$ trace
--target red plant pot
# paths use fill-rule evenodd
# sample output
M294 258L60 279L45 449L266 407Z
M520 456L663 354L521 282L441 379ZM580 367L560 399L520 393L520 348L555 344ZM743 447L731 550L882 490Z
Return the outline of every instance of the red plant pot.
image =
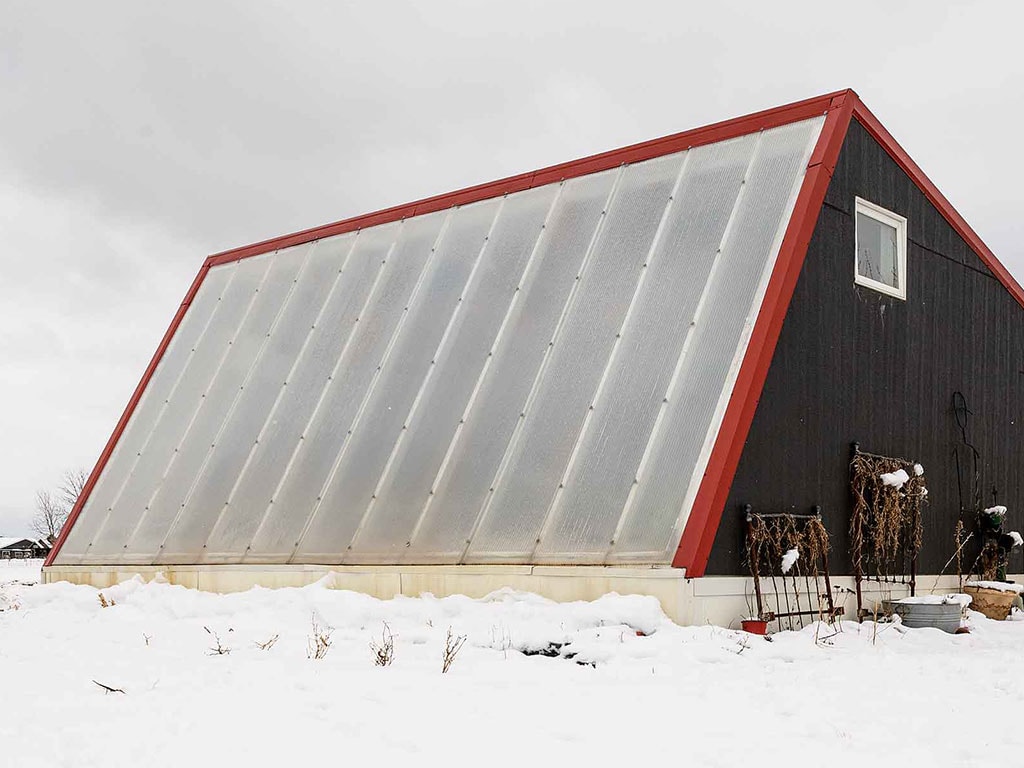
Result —
M741 621L742 630L749 633L757 635L767 635L767 621L754 619L746 619Z

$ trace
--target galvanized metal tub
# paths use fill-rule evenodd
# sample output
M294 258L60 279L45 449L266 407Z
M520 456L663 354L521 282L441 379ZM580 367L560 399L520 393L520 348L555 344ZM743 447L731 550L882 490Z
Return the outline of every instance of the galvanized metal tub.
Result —
M897 600L888 604L894 613L900 616L903 625L910 628L917 628L930 627L939 629L949 633L955 633L960 628L962 611L961 606L958 602L940 603L921 603L915 602L905 603Z

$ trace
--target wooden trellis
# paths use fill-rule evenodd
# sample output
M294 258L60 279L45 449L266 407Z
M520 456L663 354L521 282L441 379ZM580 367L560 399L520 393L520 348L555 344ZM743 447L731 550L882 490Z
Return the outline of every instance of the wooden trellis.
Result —
M745 508L747 560L752 578L758 619L769 622L776 621L779 629L792 629L804 626L804 616L831 621L844 610L834 604L828 564L829 537L821 518L820 507L815 507L813 514L773 513L755 513L748 504ZM787 571L783 571L783 556L795 548L800 554Z
M916 589L917 558L921 547L922 535L921 507L925 503L927 492L923 470L920 465L904 459L863 452L857 443L852 443L851 487L854 503L850 526L850 551L855 581L859 619L871 613L863 607L862 584L865 580L885 584L907 584L912 596ZM907 480L898 486L886 483L882 476L901 471L906 472Z

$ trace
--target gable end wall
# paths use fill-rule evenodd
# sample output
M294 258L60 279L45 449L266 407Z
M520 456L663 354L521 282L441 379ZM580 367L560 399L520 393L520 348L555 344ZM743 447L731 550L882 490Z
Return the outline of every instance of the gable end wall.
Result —
M938 573L954 551L953 532L961 510L954 450L963 443L951 405L954 391L962 392L970 409L966 438L980 451L980 478L985 506L995 500L1009 507L1008 531L1024 525L1024 309L868 132L853 120L826 195L712 549L707 574L742 574L743 505L750 504L757 510L806 512L819 503L832 540L831 572L850 573L848 522L852 506L847 475L851 441L858 441L863 450L920 461L926 469L930 500L924 511L924 544L918 572ZM906 302L854 284L854 199L858 195L908 218L908 273ZM961 471L967 497L974 471ZM1021 553L1012 557L1010 571L1021 571Z

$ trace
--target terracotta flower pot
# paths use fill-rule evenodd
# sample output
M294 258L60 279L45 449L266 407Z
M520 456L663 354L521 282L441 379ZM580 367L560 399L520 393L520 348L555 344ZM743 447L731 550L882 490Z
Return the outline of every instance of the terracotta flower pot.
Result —
M744 619L741 623L743 631L753 634L760 635L767 635L767 621L756 619Z

